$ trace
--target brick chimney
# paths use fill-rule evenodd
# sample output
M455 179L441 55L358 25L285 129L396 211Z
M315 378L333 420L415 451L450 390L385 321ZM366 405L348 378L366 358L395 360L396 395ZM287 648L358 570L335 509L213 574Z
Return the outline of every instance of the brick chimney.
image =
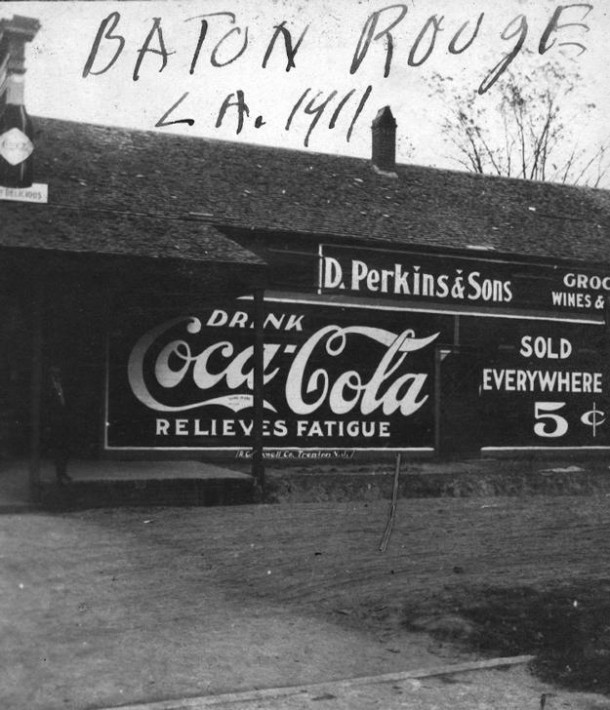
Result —
M386 106L380 109L372 123L372 158L373 166L378 170L385 173L394 173L396 165L396 122L389 106Z

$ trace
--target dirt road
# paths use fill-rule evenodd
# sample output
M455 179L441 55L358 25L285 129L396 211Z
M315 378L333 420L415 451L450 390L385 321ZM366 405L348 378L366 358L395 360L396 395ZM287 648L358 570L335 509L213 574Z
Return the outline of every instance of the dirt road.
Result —
M541 588L578 583L603 586L610 575L606 566L610 553L610 497L538 497L530 500L514 498L400 500L395 529L386 553L377 551L389 507L385 501L189 509L99 510L60 514L7 515L0 517L0 618L2 625L0 707L34 710L98 707L282 685L292 685L438 665L480 656L476 649L458 651L453 644L405 629L405 609L417 609L420 629L433 630L435 604L517 587ZM464 629L458 621L451 633L459 640ZM442 623L447 623L448 606L442 609Z

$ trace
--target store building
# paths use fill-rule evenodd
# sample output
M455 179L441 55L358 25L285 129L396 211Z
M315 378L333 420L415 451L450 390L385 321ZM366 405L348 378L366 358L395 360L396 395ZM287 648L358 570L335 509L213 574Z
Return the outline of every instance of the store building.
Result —
M343 458L404 452L416 456L452 456L610 450L606 363L606 302L610 289L610 194L606 191L483 176L395 163L396 123L387 106L373 121L370 160L35 118L34 184L48 186L47 202L21 202L5 190L0 206L0 379L3 402L0 442L5 455L32 457L34 472L48 436L47 378L50 367L60 366L72 409L74 455L81 458L217 457L224 460L279 458Z

